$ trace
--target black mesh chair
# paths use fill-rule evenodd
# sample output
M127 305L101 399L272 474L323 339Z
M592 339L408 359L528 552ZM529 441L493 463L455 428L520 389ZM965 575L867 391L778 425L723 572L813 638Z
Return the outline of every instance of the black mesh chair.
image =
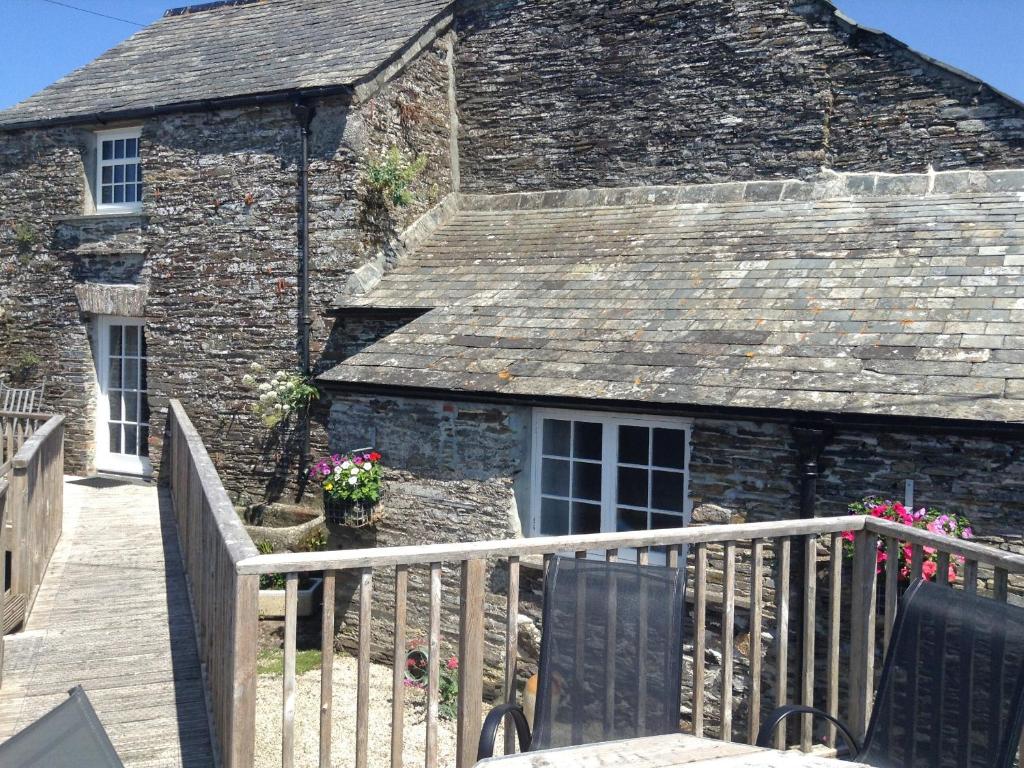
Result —
M1011 768L1024 720L1024 609L918 580L909 587L901 602L864 743L860 744L844 724L815 708L791 705L779 708L767 716L758 737L758 746L769 746L778 723L790 715L810 713L835 723L847 744L849 754L856 762L887 768Z
M492 710L484 723L477 759L491 757L497 730L503 718L509 717L516 728L521 751L545 749L626 738L671 733L679 730L685 582L685 569L581 559L554 558L545 581L541 648L534 722L532 735L521 705L509 702Z
M14 768L124 768L83 689L78 687L71 690L67 700L7 741L0 745L0 766Z

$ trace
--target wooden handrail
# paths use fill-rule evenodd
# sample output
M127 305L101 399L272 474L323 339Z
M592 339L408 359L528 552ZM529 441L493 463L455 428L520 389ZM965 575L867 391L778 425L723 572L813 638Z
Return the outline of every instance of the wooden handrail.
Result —
M868 530L881 536L917 545L933 547L944 552L1015 573L1024 573L1024 556L1014 554L968 540L956 539L882 519L866 516Z
M32 433L11 460L12 467L17 470L26 468L33 460L35 456L45 442L58 430L62 429L65 417L61 415L54 415L47 418L43 425Z
M626 534L612 533L497 540L463 543L316 552L287 553L260 555L238 562L239 574L263 574L287 572L299 572L421 564L436 562L547 554L585 550L600 550L668 546L687 544L750 541L758 539L827 534L835 532L863 530L866 517L856 515L803 520L722 525L694 526L686 528L653 530Z

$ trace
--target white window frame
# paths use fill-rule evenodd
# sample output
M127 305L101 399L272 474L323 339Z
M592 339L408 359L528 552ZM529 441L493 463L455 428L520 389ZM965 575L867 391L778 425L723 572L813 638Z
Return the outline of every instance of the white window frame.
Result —
M96 443L95 458L97 471L146 476L152 475L152 464L148 457L112 453L109 449L109 435L108 424L110 417L110 410L108 397L109 385L110 327L114 325L130 325L138 327L144 332L146 326L143 318L102 315L95 318L96 335L95 339L96 367L98 390L96 413Z
M136 139L139 143L139 157L138 168L142 170L141 151L141 127L95 131L95 159L93 193L94 206L97 213L136 213L142 211L142 199L129 203L102 203L102 173L105 166L124 165L123 159L102 160L102 145L104 141L111 141L121 139ZM146 192L144 182L137 182L143 184L142 193Z
M533 412L530 463L530 504L526 536L541 536L541 467L543 455L543 419L576 420L602 424L602 444L601 457L602 475L601 498L601 532L612 532L616 531L618 464L618 426L676 429L685 432L683 526L689 526L692 516L692 502L689 496L691 447L693 420L680 417L624 414L620 413L550 408L535 408ZM670 470L678 473L678 467Z

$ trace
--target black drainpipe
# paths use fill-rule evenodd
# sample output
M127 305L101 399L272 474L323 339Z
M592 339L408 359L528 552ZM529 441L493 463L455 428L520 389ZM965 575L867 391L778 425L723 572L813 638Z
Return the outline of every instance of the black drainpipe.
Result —
M301 159L299 167L299 180L298 199L299 217L298 235L299 245L299 295L298 320L299 364L303 376L309 376L311 372L311 361L310 346L312 318L309 307L309 236L308 215L309 211L308 192L309 158L309 141L311 130L311 123L315 113L314 107L298 99L293 105L292 111L298 121L301 132ZM310 429L309 414L307 410L302 431L299 477L305 478L305 472L310 460ZM303 490L300 484L299 496Z
M798 468L800 476L799 515L800 519L810 519L815 517L815 510L817 483L819 475L819 461L821 453L831 440L833 430L828 426L820 426L792 425L791 430L798 452ZM804 602L806 593L804 573L806 568L804 541L800 540L793 543L794 548L792 560L793 564L791 584L795 581L796 587L793 602L798 608L800 622L796 627L796 652L793 659L799 664L797 677L800 681L801 691L803 686L803 638Z

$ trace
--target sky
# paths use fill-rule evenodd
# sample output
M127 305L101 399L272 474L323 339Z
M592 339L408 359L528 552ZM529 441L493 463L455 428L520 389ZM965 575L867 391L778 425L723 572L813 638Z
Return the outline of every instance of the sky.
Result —
M147 24L159 18L167 7L188 4L188 0L0 0L0 109L12 105L86 63L140 28L136 24ZM1020 100L1024 98L1024 0L835 0L842 10L861 24L889 32L914 48L971 73ZM66 7L75 6L93 13Z

